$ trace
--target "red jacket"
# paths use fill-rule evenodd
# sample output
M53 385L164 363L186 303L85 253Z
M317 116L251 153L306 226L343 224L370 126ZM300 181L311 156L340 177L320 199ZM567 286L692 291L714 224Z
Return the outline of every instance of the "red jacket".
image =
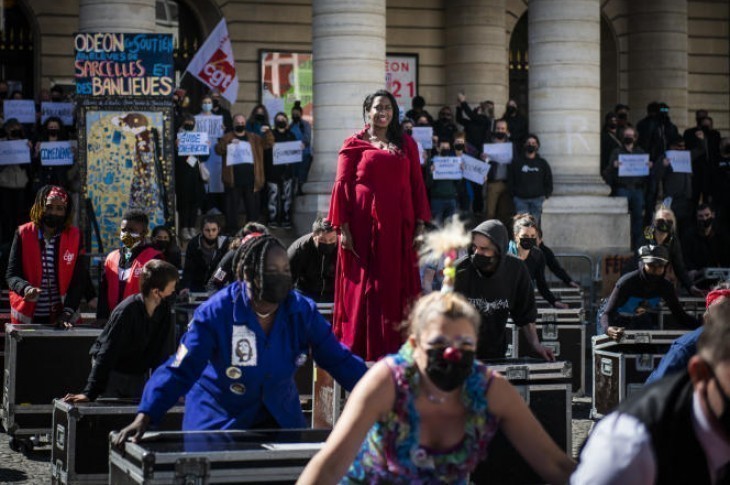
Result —
M77 227L70 227L63 230L60 235L60 244L58 250L57 273L59 294L63 303L68 290L78 258L83 252L80 246L80 233ZM41 247L38 236L39 229L32 221L19 227L18 232L22 246L22 261L23 275L31 286L40 288L42 279ZM22 295L10 290L11 322L15 324L31 323L35 310L36 302L26 301Z
M139 292L139 280L144 264L149 261L155 259L163 259L162 253L152 247L148 247L140 252L138 256L133 260L129 272L124 288L123 294L120 298L119 291L119 272L120 250L115 250L110 253L106 259L104 267L107 286L107 302L110 313L117 305L117 304L129 296Z

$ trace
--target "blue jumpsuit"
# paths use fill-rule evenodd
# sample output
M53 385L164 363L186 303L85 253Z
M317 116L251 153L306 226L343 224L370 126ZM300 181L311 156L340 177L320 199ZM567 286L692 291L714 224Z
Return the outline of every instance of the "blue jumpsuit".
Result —
M197 309L175 355L155 371L146 385L138 411L150 416L152 424L157 423L182 395L186 394L183 430L248 429L257 422L257 418L268 413L283 428L301 428L307 426L302 412L294 375L310 349L315 362L329 373L346 389L351 390L367 369L363 361L336 340L330 326L319 313L313 301L293 290L279 307L269 335L265 334L256 317L243 282L234 282L214 295Z

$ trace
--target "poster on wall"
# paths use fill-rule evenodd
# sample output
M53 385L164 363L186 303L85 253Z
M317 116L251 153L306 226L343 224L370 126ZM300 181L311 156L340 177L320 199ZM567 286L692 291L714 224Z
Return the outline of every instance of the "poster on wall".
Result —
M313 123L313 103L312 53L303 52L260 51L260 73L261 87L260 98L269 113L271 124L276 112L284 112L289 116L296 100L300 100L304 119ZM394 95L400 107L405 111L411 109L411 102L418 92L418 54L396 54L387 54L385 65L385 88ZM362 93L362 99L369 93Z

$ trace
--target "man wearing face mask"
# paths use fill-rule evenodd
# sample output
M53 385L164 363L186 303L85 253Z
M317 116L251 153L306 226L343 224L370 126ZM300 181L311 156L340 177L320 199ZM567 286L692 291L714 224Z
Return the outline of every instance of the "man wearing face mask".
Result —
M457 207L457 201L459 189L458 185L460 181L454 180L434 180L433 175L435 168L432 157L435 156L445 157L456 156L455 152L451 148L449 141L442 139L434 150L432 150L432 155L426 163L426 176L424 181L429 194L432 218L437 224L441 224L456 213Z
M292 277L286 250L279 240L269 235L260 235L245 241L238 249L239 261L236 281L214 295L197 309L175 355L153 373L145 388L135 421L120 432L115 444L120 445L130 436L134 442L140 438L150 423L155 424L182 396L186 396L183 430L306 428L294 377L297 368L305 363L310 352L315 362L334 377L346 390L351 390L366 370L365 363L336 340L330 326L319 313L314 302L300 293L292 291Z
M463 126L466 134L466 140L472 145L481 149L482 145L488 142L492 134L494 122L494 104L490 101L483 101L476 109L472 110L468 103L464 93L457 93L457 99L456 118L457 122Z
M453 114L449 106L443 106L439 112L438 117L433 126L434 128L434 134L441 140L445 140L452 141L458 128L453 119Z
M655 316L649 313L643 302L658 298L662 299L671 312L675 321L691 329L696 328L699 324L698 320L685 312L677 297L673 284L665 278L666 267L669 262L669 250L663 245L647 245L640 248L638 252L640 260L639 269L626 274L618 280L600 316L600 325L607 336L614 340L620 340L626 328L631 329L654 329L658 328Z
M486 153L481 155L481 159L489 163L490 166L487 177L487 183L484 187L484 209L487 219L499 219L504 225L509 224L514 213L514 205L508 188L509 168L511 164L505 164L492 161ZM511 133L506 120L500 119L495 124L495 130L492 136L491 143L512 143ZM517 145L513 143L513 153Z
M237 113L233 118L233 131L225 134L219 141L215 148L216 152L223 157L222 164L222 181L225 188L226 204L226 230L229 235L235 234L239 227L238 214L238 208L242 198L246 215L246 222L257 222L260 218L260 200L259 193L265 184L264 154L266 150L270 150L274 142L274 138L271 130L265 130L261 136L246 130L247 124L245 116ZM253 164L240 164L232 165L228 164L227 151L229 145L244 142L250 143L253 157Z
M528 120L519 112L517 104L514 99L510 99L507 104L503 118L507 121L512 140L519 145L523 144L525 142L528 132Z
M541 344L538 338L535 326L537 315L533 285L527 268L521 260L508 252L508 236L506 227L498 220L488 220L477 226L472 232L472 246L470 255L456 262L456 273L454 290L467 298L480 313L482 321L479 331L477 346L477 359L504 359L507 350L506 335L506 322L510 316L516 325L521 328L531 346L537 354L547 360L555 360L552 351Z
M228 109L224 108L221 102L221 96L220 92L213 90L215 91L211 91L210 95L212 103L212 108L211 110L212 114L222 116L225 132L228 132L232 130L232 118L231 113Z
M287 229L292 228L292 212L294 201L293 164L274 165L272 157L265 159L265 166L268 202L268 223L270 227L281 227ZM288 129L288 120L285 113L280 112L275 115L275 125L273 133L275 143L297 141L296 136Z
M120 227L120 235L121 247L111 252L107 257L104 264L104 270L101 276L99 301L97 309L97 319L106 320L114 308L124 299L139 292L139 281L144 264L153 259L162 259L162 253L147 241L149 218L142 210L129 210L123 215Z
M201 224L201 232L190 241L186 249L184 269L180 285L183 296L189 292L205 292L207 283L218 266L222 257L226 254L229 242L228 238L221 234L219 223L214 217L209 215L203 217Z
M156 368L174 349L166 348L172 324L171 311L175 296L174 292L178 277L178 270L172 264L159 260L151 260L143 266L140 278L140 293L129 296L115 308L102 332L90 349L89 353L92 359L92 368L85 387L81 394L68 394L62 399L67 402L82 402L93 401L99 396L107 398L140 398L149 370Z
M685 260L691 278L698 278L705 268L720 267L730 267L730 236L727 231L717 225L716 220L716 214L712 207L706 204L701 204L696 210L696 227L694 231L690 231L682 242Z
M317 302L334 302L334 280L336 267L338 238L337 233L328 220L318 217L312 225L312 232L301 237L291 244L287 250L290 261L291 271L295 289Z
M537 220L537 224L540 225L543 202L552 195L553 187L552 173L548 162L538 154L540 146L539 138L534 134L529 134L526 138L523 154L518 155L508 167L508 186L514 201L515 209L518 214L529 213Z
M6 278L10 292L11 322L16 324L43 323L69 327L78 320L77 310L85 291L88 267L79 230L71 224L73 210L71 199L62 187L47 185L39 191L30 213L31 222L21 225L16 231L11 249Z
M730 346L730 290L717 290L708 295L704 330L697 343L697 354L690 359L684 370L659 381L632 396L597 424L581 454L580 465L571 478L571 484L708 484L728 484L730 455Z

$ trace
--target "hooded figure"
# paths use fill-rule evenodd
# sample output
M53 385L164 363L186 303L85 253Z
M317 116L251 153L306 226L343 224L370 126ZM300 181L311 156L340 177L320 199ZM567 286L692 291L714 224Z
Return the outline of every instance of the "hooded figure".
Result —
M533 286L527 267L518 257L508 253L509 236L505 227L499 220L488 220L477 226L472 232L472 247L468 255L457 262L456 267L455 290L463 295L474 305L481 315L477 349L477 358L482 359L504 358L507 348L505 336L507 319L511 316L517 327L525 327L536 322L537 314ZM485 246L492 246L496 251L485 250Z

